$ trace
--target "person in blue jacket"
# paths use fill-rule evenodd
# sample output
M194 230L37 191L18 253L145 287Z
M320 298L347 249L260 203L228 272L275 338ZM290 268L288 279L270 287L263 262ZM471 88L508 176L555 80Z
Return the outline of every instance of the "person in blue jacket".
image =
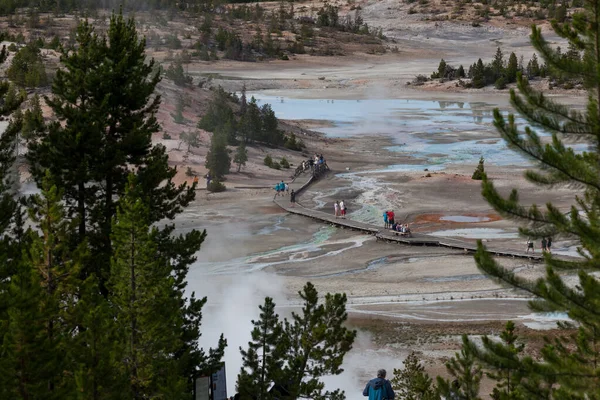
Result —
M386 369L380 369L377 373L377 378L370 380L367 384L363 392L363 396L368 396L369 400L392 400L395 398L395 394L393 390L389 381L385 379L386 375Z

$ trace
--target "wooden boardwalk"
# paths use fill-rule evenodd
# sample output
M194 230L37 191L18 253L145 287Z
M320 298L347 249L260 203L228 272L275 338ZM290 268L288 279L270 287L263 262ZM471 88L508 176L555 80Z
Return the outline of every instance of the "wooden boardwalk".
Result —
M289 186L296 191L296 203L293 207L289 201L289 196L277 197L273 201L283 209L290 213L303 216L335 226L344 229L349 229L362 232L366 234L373 235L379 240L385 241L389 243L395 243L416 246L439 246L462 251L466 253L474 253L476 250L476 244L457 239L436 237L431 235L416 233L412 232L412 237L405 237L395 234L393 231L370 224L350 219L337 218L332 214L304 207L298 202L300 194L313 182L314 178L311 176L306 176L307 180L302 183L294 182ZM543 259L542 255L503 249L488 246L488 251L497 256L516 258L521 258L540 261ZM300 181L303 179L294 179L296 180Z

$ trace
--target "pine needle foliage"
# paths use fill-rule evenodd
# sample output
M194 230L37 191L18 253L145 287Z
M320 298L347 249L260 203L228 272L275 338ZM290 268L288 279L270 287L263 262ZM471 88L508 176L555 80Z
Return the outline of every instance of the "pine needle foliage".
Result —
M252 341L248 343L247 351L240 347L242 358L242 367L238 378L237 389L242 399L248 399L265 400L274 398L274 394L268 392L272 382L280 382L281 370L283 366L284 342L282 341L283 327L275 311L275 304L272 298L266 297L263 305L259 306L260 311L259 320L251 322L254 327L251 334Z
M477 363L475 358L472 353L463 348L460 353L456 353L446 364L447 371L453 377L452 381L437 377L437 393L447 399L466 400L481 400L479 394L481 381L483 373L481 366ZM463 342L465 345L469 339L463 334Z
M415 352L411 352L405 359L403 368L393 370L393 377L390 382L398 398L409 400L437 400L436 391L431 378L426 372L417 355Z
M600 399L599 343L600 339L600 282L595 274L600 268L600 4L598 0L584 0L584 10L575 13L563 23L553 21L552 25L556 33L567 40L571 47L583 53L583 57L564 57L545 40L540 28L532 27L531 43L552 71L562 77L581 80L588 91L587 105L583 110L559 103L534 90L523 75L518 77L518 92L511 90L511 102L515 110L531 124L521 130L516 124L514 115L503 116L498 110L494 111L494 124L509 145L531 159L539 168L527 171L524 177L533 183L547 187L568 186L579 191L568 213L552 204L527 206L520 203L518 192L514 189L506 198L497 190L491 180L484 174L482 182L482 195L500 214L524 222L521 233L533 237L556 236L578 239L581 260L565 260L548 253L544 255L546 266L546 276L534 282L528 281L504 268L491 257L480 241L475 261L483 271L512 286L527 291L538 298L529 304L534 311L566 311L573 322L560 325L567 330L565 335L548 341L541 352L541 361L526 357L513 362L525 382L514 389L516 393L530 393L534 382L543 388L544 398ZM487 350L493 354L506 358L511 354L510 345L504 344ZM562 275L564 271L577 274L577 285L569 284ZM583 152L576 151L569 145L574 142L586 143L589 147Z

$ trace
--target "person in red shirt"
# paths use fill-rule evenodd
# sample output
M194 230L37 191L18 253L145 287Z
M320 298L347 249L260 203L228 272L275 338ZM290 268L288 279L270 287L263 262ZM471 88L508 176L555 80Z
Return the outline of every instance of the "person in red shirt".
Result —
M392 209L388 213L388 223L390 226L394 224L395 222L395 215Z

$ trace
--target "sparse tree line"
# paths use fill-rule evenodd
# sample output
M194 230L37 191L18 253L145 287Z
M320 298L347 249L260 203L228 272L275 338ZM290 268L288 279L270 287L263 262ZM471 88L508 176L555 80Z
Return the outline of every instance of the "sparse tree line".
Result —
M260 107L254 97L247 101L245 87L242 91L240 97L232 93L228 93L220 87L213 90L213 97L205 114L198 123L198 127L213 133L209 152L206 161L206 166L209 170L212 177L220 181L230 172L231 160L227 146L238 146L236 153L233 160L240 170L247 160L247 154L246 145L259 143L271 146L283 146L292 150L301 150L305 145L292 134L286 136L278 126L279 122L269 103ZM272 162L270 166L276 168ZM280 167L284 166L278 163Z
M405 0L405 3L414 4L409 10L409 14L422 13L433 14L429 19L437 21L444 20L464 19L468 15L467 8L474 10L474 26L479 26L479 22L489 21L491 17L502 17L508 20L515 18L525 18L537 20L550 20L554 19L562 23L576 10L583 7L585 0L544 0L540 1L518 0L460 0L456 2L436 4L427 0Z
M411 84L420 85L431 79L438 79L443 82L457 80L459 85L466 88L482 88L492 84L498 89L505 89L507 84L516 82L519 73L531 80L538 78L549 78L551 87L558 86L566 89L570 89L582 84L583 80L576 77L566 75L549 67L546 63L540 63L538 56L534 53L531 59L525 64L522 55L518 60L516 54L512 51L507 61L499 46L491 63L485 63L480 59L469 67L466 72L462 64L457 68L449 64L443 59L439 63L437 71L433 72L429 78L423 75L418 75ZM559 46L556 51L561 62L574 62L581 61L582 54L571 45L568 52L562 53ZM466 78L468 81L462 80Z

